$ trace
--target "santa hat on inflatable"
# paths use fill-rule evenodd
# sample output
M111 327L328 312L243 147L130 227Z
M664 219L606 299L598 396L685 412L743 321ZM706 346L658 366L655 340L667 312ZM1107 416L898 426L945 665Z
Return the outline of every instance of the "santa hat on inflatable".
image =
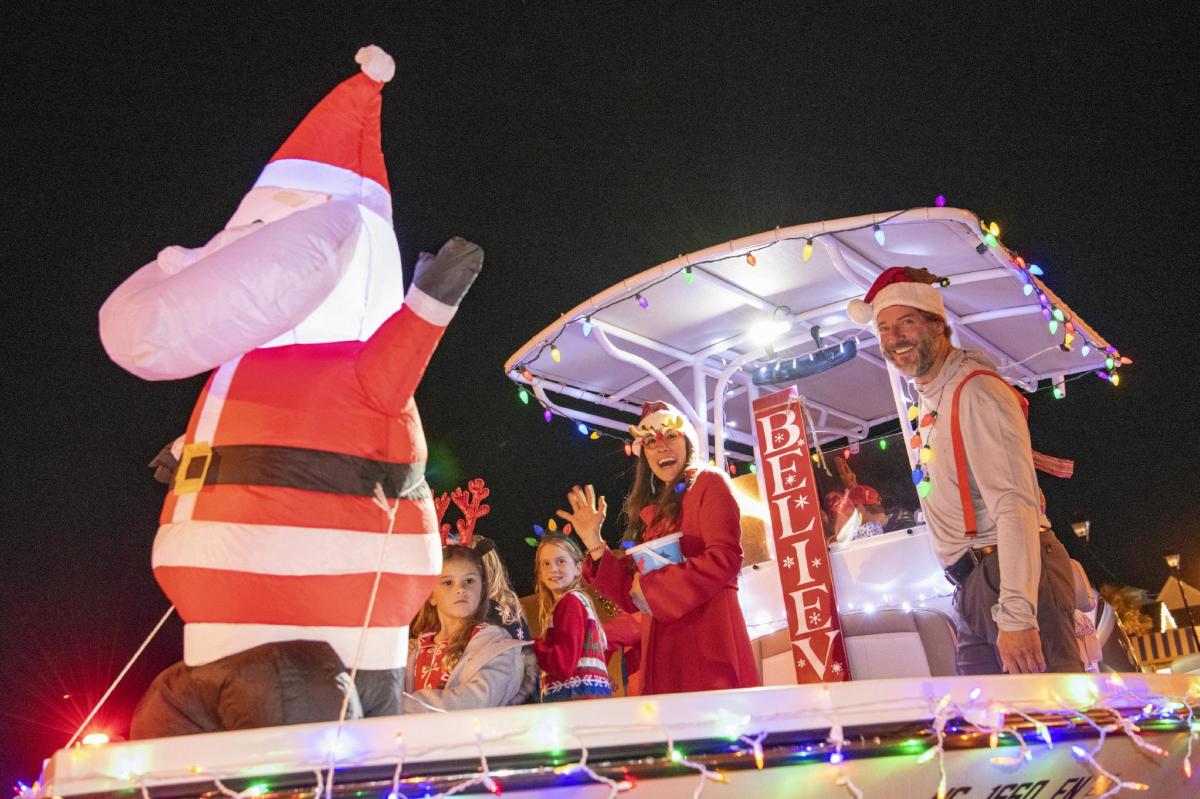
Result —
M639 422L636 426L630 425L629 430L633 438L635 452L639 452L644 441L650 438L661 438L669 430L674 430L684 435L691 445L692 452L698 452L698 435L694 426L686 416L673 406L665 402L644 402Z
M847 312L852 320L864 325L874 322L879 312L886 308L899 305L926 311L945 318L945 308L941 294L933 285L948 286L949 280L934 275L927 270L904 266L895 266L887 269L879 275L862 300L854 299L849 302Z
M254 188L272 188L311 191L338 197L356 197L360 203L390 222L392 215L390 189L381 144L381 88L395 75L395 62L390 55L377 46L371 45L358 50L355 59L362 71L339 84L314 107L272 157L255 182ZM240 208L230 225L243 224L253 219L238 219L248 209Z

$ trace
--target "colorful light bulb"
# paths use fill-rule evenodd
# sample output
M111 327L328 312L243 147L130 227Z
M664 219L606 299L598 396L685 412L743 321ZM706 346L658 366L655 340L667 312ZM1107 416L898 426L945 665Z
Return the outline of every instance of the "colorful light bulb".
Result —
M988 232L994 237L998 237L1000 234L1000 228L997 222L993 221L988 227Z
M876 241L882 247L886 242L886 235L880 226L877 224L873 226L873 234Z
M931 492L932 488L931 482L929 480L925 480L917 485L917 493L920 498L927 498Z
M524 404L528 405L530 400L530 396L528 391L523 387L519 391L518 395L521 402Z
M590 440L597 440L600 438L600 434L596 431L592 431L589 435Z
M886 450L888 446L888 443L886 439L879 439L879 446L880 450Z
M1056 334L1059 326L1058 320L1052 318L1048 323L1048 328L1051 335Z
M1120 382L1120 376L1118 372L1113 372L1110 377L1110 381L1113 386L1118 386Z
M1034 289L1033 285L1027 282L1023 287L1023 292L1025 296L1029 296L1033 293Z
M1105 365L1108 370L1112 370L1114 368L1116 361L1111 355L1106 357L1105 361Z
M756 473L757 469L756 464L754 463L750 463L748 467L748 471L752 474Z
M943 194L938 194L935 199L935 206L939 208L945 207L946 203L946 198Z
M579 433L586 436L589 432L587 426L582 423L577 423L577 429Z
M757 263L757 259L753 252L751 252L746 254L746 261L749 266L754 267Z
M1088 356L1091 350L1091 346L1085 343L1081 349L1081 356L1084 357Z
M1065 321L1065 315L1061 309L1055 308L1053 312L1054 318L1060 322Z
M582 325L582 329L584 337L589 337L593 326L590 320L590 317L585 316Z
M642 309L647 309L649 304L648 299L642 294L639 293L636 295L638 304Z
M984 237L984 242L988 248L992 248L996 247L998 243L998 239L994 234L989 231Z
M561 362L561 352L556 344L552 344L550 350L551 357L554 362L557 363Z
M1045 274L1041 267L1036 264L1029 264L1028 271L1032 274L1036 276L1041 276Z
M685 284L690 286L693 282L695 277L693 272L692 267L689 266L684 268L683 272Z
M813 239L807 238L802 249L802 260L806 262L811 258L814 248Z
M548 408L546 408L543 413L543 417L546 423L550 423L553 419L553 415L552 411Z
M931 462L933 458L933 451L930 445L925 445L921 448L920 455L920 462L923 464L927 464Z

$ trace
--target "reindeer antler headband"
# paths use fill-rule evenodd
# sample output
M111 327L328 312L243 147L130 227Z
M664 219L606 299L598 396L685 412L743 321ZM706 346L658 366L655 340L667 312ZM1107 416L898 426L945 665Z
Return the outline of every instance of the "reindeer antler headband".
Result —
M477 520L490 513L490 506L482 502L490 495L490 490L486 487L483 479L477 478L468 482L466 491L457 486L450 494L444 493L434 499L435 508L440 528L441 539L444 546L454 544L471 547ZM457 506L464 516L456 522L456 533L452 533L450 524L441 522L451 502Z

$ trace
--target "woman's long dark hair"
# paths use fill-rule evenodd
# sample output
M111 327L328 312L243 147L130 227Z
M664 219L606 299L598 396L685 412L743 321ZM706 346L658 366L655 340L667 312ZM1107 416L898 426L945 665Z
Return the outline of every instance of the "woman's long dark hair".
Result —
M447 545L442 550L443 564L460 560L466 561L476 568L480 576L481 584L481 600L468 622L454 638L448 641L444 654L442 668L448 672L456 666L472 636L476 626L486 622L486 617L490 608L489 591L487 572L481 556L473 548L457 545ZM440 631L440 621L436 608L427 600L418 613L410 626L410 638L415 640L428 631Z
M680 485L689 486L689 480L694 479L697 462L697 455L689 439L685 438L685 464L677 478L668 486L657 480L650 468L644 447L640 452L635 469L634 483L623 505L626 528L623 540L635 544L642 543L646 526L641 516L641 509L649 504L657 504L657 509L653 523L663 520L676 521L680 513L685 491Z

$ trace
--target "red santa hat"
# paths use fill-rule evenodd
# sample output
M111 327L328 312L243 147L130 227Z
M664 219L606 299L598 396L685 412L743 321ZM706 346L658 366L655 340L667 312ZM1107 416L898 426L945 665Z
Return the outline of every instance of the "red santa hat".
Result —
M646 439L663 436L667 430L675 430L683 434L691 444L692 452L698 452L698 434L690 420L675 407L665 402L644 402L639 422L636 426L630 425L629 430L634 439L634 449L640 452L641 445Z
M895 266L887 269L879 275L862 300L854 299L849 302L847 312L851 319L863 325L872 323L879 312L888 307L900 305L927 311L945 317L945 308L941 294L933 285L947 286L949 281L934 275L927 270L904 266Z
M390 190L381 144L381 88L395 75L395 63L391 56L374 44L359 49L354 60L361 65L361 72L344 81L327 94L307 115L274 155L253 186L304 190L344 197L357 197L361 203L390 222L392 216Z

